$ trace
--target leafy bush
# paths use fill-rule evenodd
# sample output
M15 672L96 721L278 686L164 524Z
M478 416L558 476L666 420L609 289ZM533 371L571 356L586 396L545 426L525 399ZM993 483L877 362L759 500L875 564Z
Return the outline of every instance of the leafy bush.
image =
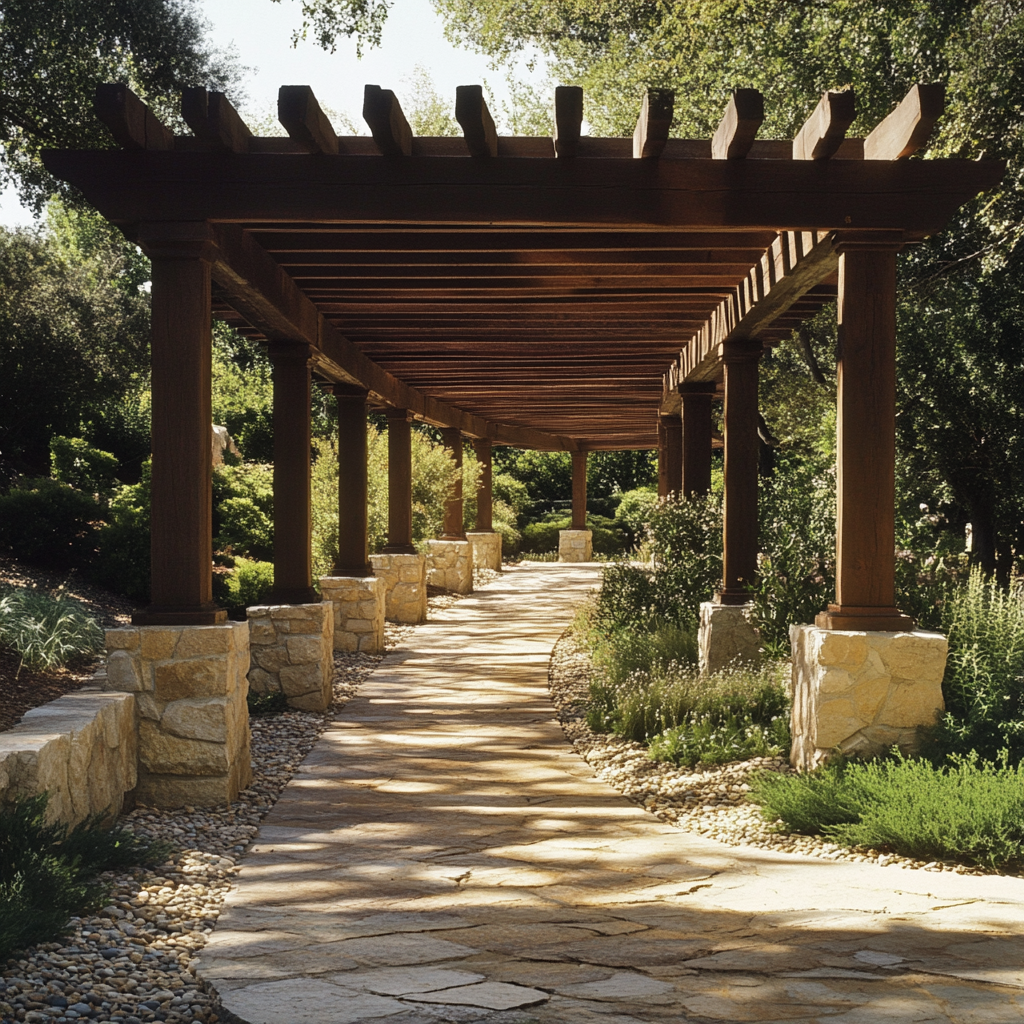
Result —
M250 560L242 557L235 557L234 568L222 578L217 599L232 608L246 607L263 603L272 590L274 583L274 566L272 562Z
M0 496L0 551L37 565L64 569L84 566L92 559L96 543L96 534L104 515L103 511L91 496L58 481L47 478L23 479L6 494Z
M756 757L779 756L788 753L790 745L788 716L779 713L767 725L754 720L750 714L734 715L719 718L711 715L693 716L680 726L668 730L650 740L649 751L651 759L672 762L690 767L700 763L710 765L722 764Z
M896 755L892 759L867 763L830 764L812 773L797 775L764 774L755 779L750 798L761 805L764 816L792 832L823 834L843 844L884 849L918 859L955 859L996 868L1024 864L1024 765L1014 768L977 759L956 757L944 767Z
M522 531L522 551L539 553L558 550L559 532L571 528L571 514L553 512L544 516L542 520L526 525ZM587 527L592 533L592 544L594 553L613 555L622 553L625 548L625 536L614 521L601 516L587 515Z
M616 522L625 534L628 543L633 546L639 543L654 512L658 505L658 495L654 488L643 487L628 491L622 494L614 516Z
M230 549L234 554L261 559L271 558L273 554L273 486L272 467L258 464L231 465L217 466L213 474L213 531L217 550Z
M56 435L50 438L51 474L53 478L72 487L90 494L106 494L116 486L116 474L119 462L115 455L93 447L83 439Z
M608 683L614 686L621 685L637 673L666 671L671 666L696 665L698 658L697 630L690 625L659 621L648 624L646 629L618 627L603 633L594 632L590 638L594 663Z
M108 504L108 523L99 531L97 556L90 570L90 577L98 584L140 603L148 602L150 593L150 505L151 501L150 460L145 461L139 483L119 487Z
M82 660L103 650L105 641L104 631L98 622L79 601L65 595L54 597L44 591L22 587L0 589L0 643L17 653L24 664L32 668L51 668Z
M108 888L92 880L97 873L140 863L160 863L171 851L166 844L147 845L126 830L105 828L102 815L92 816L70 830L66 824L46 821L47 794L43 794L0 807L0 962L29 945L54 939L65 933L69 916L101 908L108 895Z

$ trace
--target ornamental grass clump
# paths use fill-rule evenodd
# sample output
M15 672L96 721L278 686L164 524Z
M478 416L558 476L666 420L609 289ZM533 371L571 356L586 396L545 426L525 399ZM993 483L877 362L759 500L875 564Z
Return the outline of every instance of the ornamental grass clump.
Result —
M105 641L104 632L97 619L89 613L82 603L65 595L54 597L44 591L24 587L0 590L0 643L20 656L22 664L32 668L52 668L84 660L101 651Z

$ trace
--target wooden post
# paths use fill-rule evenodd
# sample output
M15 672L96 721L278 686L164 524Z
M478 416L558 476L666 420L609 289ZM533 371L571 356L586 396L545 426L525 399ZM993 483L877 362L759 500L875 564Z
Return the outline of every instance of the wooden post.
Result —
M894 631L913 628L913 620L895 608L894 564L895 530L894 526L896 269L894 249L866 250L859 248L840 253L838 308L840 357L838 367L837 438L837 541L836 602L816 617L818 627L845 630Z
M587 452L571 452L572 462L572 515L571 530L586 530L587 478Z
M493 532L492 453L491 441L487 439L478 439L473 442L475 452L480 469L477 492L476 531Z
M210 228L205 224L140 225L140 239L152 262L151 358L152 367L151 604L132 618L139 625L204 625L226 621L226 611L217 608L212 599L212 473Z
M416 550L412 542L412 485L410 413L405 409L388 408L386 413L388 421L388 469L389 491L388 543L383 552L389 554L415 554Z
M678 384L681 401L682 446L682 494L688 497L692 495L704 496L710 491L711 481L712 429L712 405L716 392L716 386L712 383L695 382Z
M339 552L332 571L332 576L351 577L367 577L373 575L373 568L369 561L368 519L367 413L366 390L335 383L332 387L337 402L339 483L338 492L339 524Z
M658 495L659 499L663 499L667 497L668 493L668 484L666 450L666 437L663 419L660 415L658 421Z
M312 349L306 344L274 343L268 349L273 367L274 485L274 586L269 602L275 604L301 604L318 602L319 598L312 586L311 503L311 381Z
M763 350L760 341L743 340L725 343L723 354L725 389L724 435L725 439L723 555L723 589L716 597L720 604L743 604L751 599L750 589L755 583L758 543L758 364Z
M458 471L455 485L446 502L442 539L447 540L466 540L463 521L463 483L462 479L463 457L463 445L461 431L455 427L442 427L441 432L444 445L451 455Z
M660 416L661 423L664 434L664 451L666 497L679 497L681 492L682 478L682 422L680 416Z

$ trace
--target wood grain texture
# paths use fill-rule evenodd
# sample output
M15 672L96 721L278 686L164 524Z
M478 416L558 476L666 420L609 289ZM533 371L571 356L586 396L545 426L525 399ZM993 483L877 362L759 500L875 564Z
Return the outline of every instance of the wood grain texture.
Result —
M148 106L124 84L99 84L94 99L94 110L98 119L107 126L118 145L127 150L169 151L174 149L175 141L173 133L164 126Z
M498 156L498 139L494 123L484 99L482 85L457 86L456 97L455 117L462 128L466 145L471 155L478 158L494 157Z
M587 452L573 452L571 457L572 461L572 508L571 529L576 530L586 530L587 498Z
M758 90L746 88L733 90L728 106L712 140L712 158L718 160L736 160L746 157L755 141L755 137L764 119L764 98Z
M945 87L941 84L915 84L901 102L864 140L864 159L869 160L898 160L907 158L926 144L935 124L944 111L945 99Z
M475 530L489 532L493 530L493 475L492 446L490 441L486 439L478 439L473 442L475 454L480 468L476 496L477 506Z
M416 550L412 542L412 483L411 428L409 411L402 409L388 408L387 412L388 430L388 543L383 550L384 553L405 554L415 554Z
M412 156L412 132L394 92L369 83L364 90L363 117L370 129L374 141L383 155L389 157Z
M633 158L638 159L657 159L664 151L671 128L674 111L674 91L666 89L647 89L643 97L640 114L633 135Z
M465 540L463 517L464 506L462 473L463 463L463 442L462 435L458 428L444 427L441 430L442 441L457 471L456 479L445 503L442 540Z
M682 493L683 451L682 422L678 415L661 415L660 422L663 440L662 450L664 459L666 496L678 496Z
M321 108L310 86L281 86L278 97L278 118L290 136L305 152L335 154L339 152L338 137L330 121Z
M826 161L836 153L844 139L846 132L856 117L855 98L852 90L837 92L825 92L814 110L793 140L793 161Z
M364 577L373 576L373 568L369 561L368 512L367 393L361 389L339 385L332 388L337 403L339 480L338 485L339 529L339 552L332 571L333 576Z
M712 406L716 393L716 385L703 383L680 384L682 439L681 489L684 496L704 496L710 491L712 459Z

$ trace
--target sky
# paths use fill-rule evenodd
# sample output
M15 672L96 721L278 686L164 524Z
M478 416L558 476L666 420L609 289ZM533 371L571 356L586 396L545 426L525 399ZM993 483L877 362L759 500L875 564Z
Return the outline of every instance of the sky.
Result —
M347 115L359 125L364 84L370 83L393 89L401 100L404 90L418 65L426 70L439 93L454 102L456 85L484 83L484 79L498 102L508 95L503 72L492 70L484 56L455 48L444 38L442 22L428 0L394 0L379 49L365 51L362 60L357 59L353 41L342 38L333 56L309 41L292 46L293 31L301 25L301 0L201 0L200 5L211 25L211 39L218 48L235 47L241 63L249 69L244 76L246 95L245 110L258 117L275 114L278 87L285 84L310 85L322 106ZM21 207L13 189L0 194L0 223L12 226L33 223L33 217ZM543 71L529 72L523 64L517 69L517 78L542 80Z

